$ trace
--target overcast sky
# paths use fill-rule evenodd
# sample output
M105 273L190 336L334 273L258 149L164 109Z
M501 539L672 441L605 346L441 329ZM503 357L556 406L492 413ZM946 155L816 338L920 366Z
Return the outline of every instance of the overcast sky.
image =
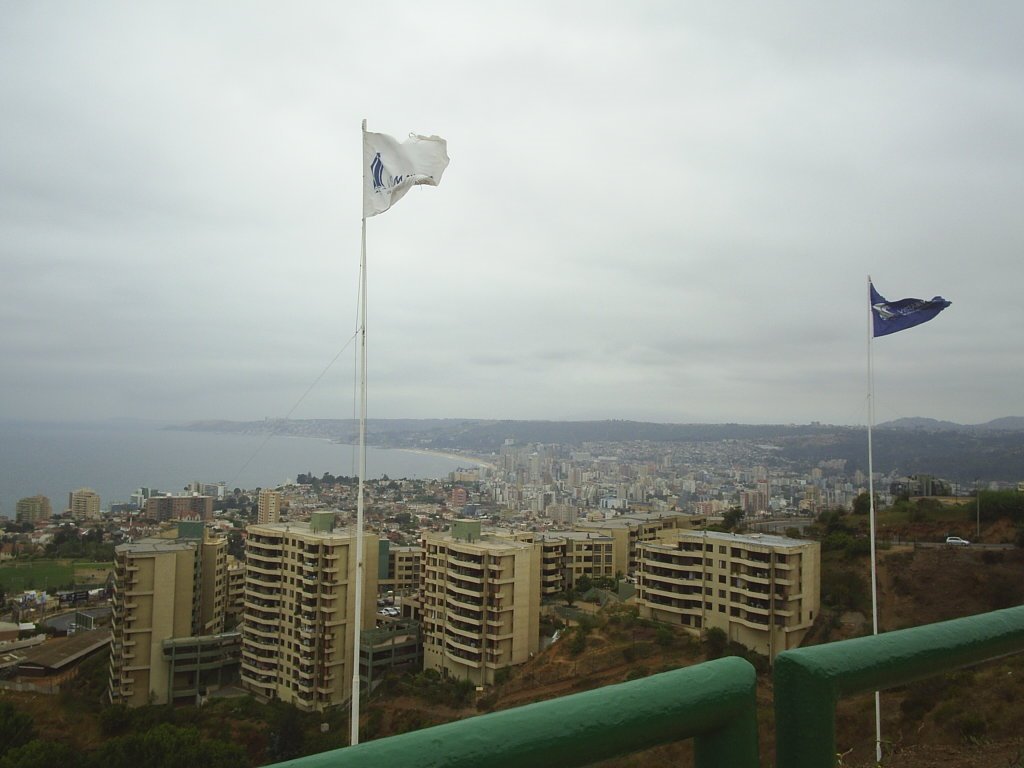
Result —
M351 417L361 205L360 123L400 138L411 132L446 137L451 161L439 188L416 187L390 211L368 221L369 416L863 423L867 421L867 275L886 298L945 296L953 306L925 325L874 341L877 420L922 416L972 423L1023 414L1024 241L1024 6L1010 2L798 3L648 2L386 3L46 3L5 1L0 39L0 418L90 419L123 416L173 420Z

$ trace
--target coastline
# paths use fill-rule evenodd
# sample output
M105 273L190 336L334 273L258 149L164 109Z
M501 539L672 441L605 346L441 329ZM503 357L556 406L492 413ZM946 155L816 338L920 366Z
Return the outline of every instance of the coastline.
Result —
M437 456L459 461L466 461L473 465L492 469L496 469L497 465L494 463L476 456L424 449L408 448L394 448L391 450L399 450L417 454Z
M456 461L464 461L471 465L493 469L497 469L497 464L481 457L457 453L427 449L379 445L367 445L368 449L392 450L427 456L434 456ZM339 441L329 438L312 438L316 439L327 439L331 444L348 446L354 449L358 448L358 444L345 441Z

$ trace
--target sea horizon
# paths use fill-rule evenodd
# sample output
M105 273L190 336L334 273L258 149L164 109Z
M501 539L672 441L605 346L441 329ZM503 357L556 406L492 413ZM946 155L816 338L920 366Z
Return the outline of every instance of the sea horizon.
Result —
M179 422L131 419L115 419L99 421L0 420L0 517L13 518L18 499L41 494L49 498L55 515L66 509L68 493L84 486L98 491L104 511L113 503L126 503L138 488L146 487L172 493L181 492L190 482L225 483L227 490L275 487L293 481L301 473L355 476L358 472L355 446L312 437L271 436L189 431ZM367 448L367 478L443 479L456 468L478 465L476 459L416 449Z

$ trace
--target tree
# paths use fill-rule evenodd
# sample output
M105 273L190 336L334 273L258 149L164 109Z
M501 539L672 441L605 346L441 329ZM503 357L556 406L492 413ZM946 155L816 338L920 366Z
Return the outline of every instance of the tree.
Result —
M57 765L66 768L82 764L82 759L70 747L62 742L47 739L45 740L33 740L19 747L9 750L0 760L0 768L52 768Z
M8 751L24 745L33 740L35 736L33 721L30 716L19 711L10 702L4 701L0 703L0 755L5 755Z
M852 508L853 514L868 514L870 510L870 504L871 498L868 492L861 492L854 500Z
M207 768L242 768L249 763L248 756L241 747L221 741L202 738L198 730L194 728L180 728L167 723L163 723L143 733L132 734L107 741L96 755L96 764L109 768L191 768L198 765Z
M723 516L723 526L728 530L734 530L740 527L744 514L743 510L737 507L733 507L725 512Z
M704 637L704 642L706 654L709 659L715 659L722 656L728 644L728 637L724 630L718 627L711 627L706 630Z
M275 762L296 757L301 754L303 742L303 734L301 718L299 710L294 706L278 703L275 706L276 711L270 726L271 730L268 751L269 755Z

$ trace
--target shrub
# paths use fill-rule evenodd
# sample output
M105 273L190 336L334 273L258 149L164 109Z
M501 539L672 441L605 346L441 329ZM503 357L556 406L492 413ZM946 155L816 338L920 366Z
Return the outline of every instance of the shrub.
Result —
M1004 562L1004 555L1002 551L984 550L981 554L981 558L984 564L991 565L998 564Z
M721 657L725 651L728 643L728 639L725 631L717 627L712 627L705 631L704 642L705 650L706 654L709 659L715 659Z
M662 625L657 628L656 633L656 640L657 644L663 647L669 647L673 645L675 641L675 634L668 626Z
M956 720L955 725L962 741L972 744L984 737L987 731L987 724L985 720L981 715L971 712L963 715Z
M572 635L568 643L568 650L571 656L577 656L581 654L586 647L586 635L578 628Z

